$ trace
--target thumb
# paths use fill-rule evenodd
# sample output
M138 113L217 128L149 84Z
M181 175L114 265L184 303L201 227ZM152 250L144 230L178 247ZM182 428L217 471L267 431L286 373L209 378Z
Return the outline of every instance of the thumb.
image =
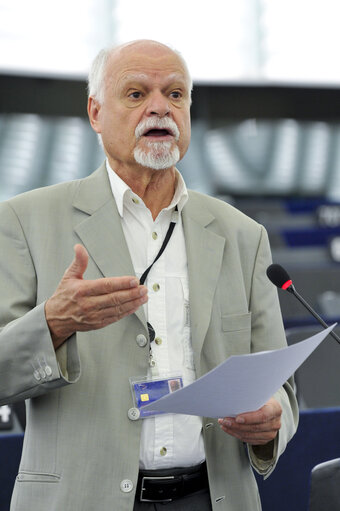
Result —
M75 256L72 262L65 272L64 278L69 279L82 279L85 272L87 268L88 262L88 254L86 249L80 244L77 244L74 246Z

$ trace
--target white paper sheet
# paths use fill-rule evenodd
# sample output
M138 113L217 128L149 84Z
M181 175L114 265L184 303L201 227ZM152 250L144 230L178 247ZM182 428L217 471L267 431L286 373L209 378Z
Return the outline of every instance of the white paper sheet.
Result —
M146 405L145 409L156 411L194 415L216 418L228 416L232 417L248 411L255 411L265 404L268 400L311 354L335 326L334 324L321 332L299 343L281 349L237 356L232 356L224 362L191 384L152 403Z

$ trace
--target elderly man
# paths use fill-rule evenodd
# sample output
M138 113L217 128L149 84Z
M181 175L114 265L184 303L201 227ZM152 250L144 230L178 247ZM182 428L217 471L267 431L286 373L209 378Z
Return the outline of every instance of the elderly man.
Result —
M105 163L88 178L34 191L0 204L1 265L0 404L27 398L27 426L21 463L12 500L11 511L122 511L163 509L174 510L261 510L252 467L265 476L271 473L297 426L297 408L291 381L287 383L259 410L216 421L208 418L164 414L143 418L136 390L144 385L157 395L157 382L187 385L231 355L279 348L286 345L276 292L264 273L271 259L266 233L261 226L221 201L188 190L175 166L189 148L191 81L184 60L167 46L153 41L137 41L99 53L90 72L88 110L91 126L100 137L107 157Z

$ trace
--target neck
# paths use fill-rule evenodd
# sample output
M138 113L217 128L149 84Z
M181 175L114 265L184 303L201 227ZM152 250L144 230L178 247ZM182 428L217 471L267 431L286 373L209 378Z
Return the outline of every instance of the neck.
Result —
M120 178L130 187L133 192L141 198L150 211L154 220L156 219L161 210L169 205L174 195L177 184L177 175L174 167L163 170L155 170L143 167L140 167L137 172L130 169L117 168L110 163L111 166Z

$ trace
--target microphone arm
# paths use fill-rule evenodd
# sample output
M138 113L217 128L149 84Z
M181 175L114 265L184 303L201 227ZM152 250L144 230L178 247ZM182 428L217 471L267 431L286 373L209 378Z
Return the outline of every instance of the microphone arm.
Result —
M304 299L296 290L293 284L290 284L290 286L286 288L286 292L287 291L293 294L310 313L315 317L324 328L328 328L329 325L320 317L317 313ZM340 339L338 335L333 332L335 331L331 331L330 334L340 345Z

